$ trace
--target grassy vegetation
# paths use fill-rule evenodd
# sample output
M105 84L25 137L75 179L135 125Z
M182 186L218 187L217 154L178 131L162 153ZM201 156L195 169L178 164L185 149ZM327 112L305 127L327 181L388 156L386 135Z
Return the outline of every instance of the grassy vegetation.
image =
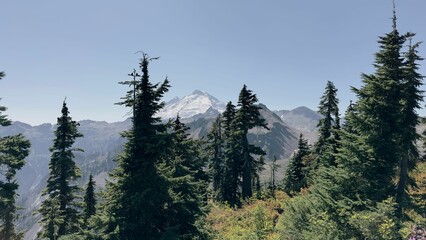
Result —
M238 209L231 208L227 205L216 203L211 203L211 210L207 218L207 221L213 231L215 240L256 240L264 239L271 240L280 239L280 236L275 226L279 218L278 210L282 209L284 200L289 198L283 191L277 191L275 197L275 198L265 195L258 199L254 198L244 204L242 208Z
M258 240L262 239L271 240L275 240L282 239L282 232L279 231L279 226L276 226L279 220L279 215L278 210L281 209L285 211L284 202L290 199L288 195L281 191L277 191L275 198L265 194L258 199L254 198L244 204L241 209L231 208L226 205L213 202L210 204L211 210L207 218L207 225L212 229L215 240ZM410 190L410 194L413 199L413 206L412 210L407 211L408 220L404 222L404 226L400 231L402 236L410 237L415 236L417 230L419 236L424 233L426 222L426 163L419 163L417 169L412 173L416 181L418 188ZM362 221L363 216L359 216L359 219L354 216L360 223L369 223L369 221ZM381 229L365 229L368 231L372 230L377 231ZM388 225L382 224L382 228ZM282 222L279 224L286 224ZM366 227L370 226L366 224Z

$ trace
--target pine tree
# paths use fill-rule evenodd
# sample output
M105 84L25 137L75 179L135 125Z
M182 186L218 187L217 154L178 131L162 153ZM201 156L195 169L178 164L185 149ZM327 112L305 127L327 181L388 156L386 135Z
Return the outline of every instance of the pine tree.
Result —
M295 154L291 159L287 168L284 179L284 189L289 195L293 192L299 192L301 188L305 185L306 179L306 175L304 171L305 165L303 161L304 157L308 155L310 151L309 150L309 146L307 140L303 138L303 134L300 134L299 139L297 152Z
M0 218L0 239L10 240L19 238L19 234L16 232L14 222L16 216L17 206L15 205L17 194L16 192L19 186L15 179L17 171L23 167L25 163L24 159L29 155L30 142L21 134L3 137L0 138ZM0 127L10 126L11 122L3 113L7 108L3 106L0 106ZM0 80L5 76L4 72L0 72Z
M95 191L95 182L94 182L92 174L90 174L89 179L89 181L87 185L84 197L84 208L83 212L84 216L84 220L87 224L87 220L92 216L96 214L96 203L97 203Z
M253 186L252 181L254 175L257 174L258 164L256 160L252 155L265 155L264 151L260 148L248 143L247 135L249 130L255 127L263 127L267 129L266 121L260 116L260 107L256 105L258 100L255 94L244 85L239 95L239 99L238 104L239 108L235 114L236 136L239 139L241 147L241 153L240 153L242 168L242 198L249 198L253 195L252 186Z
M62 219L57 227L51 228L50 224L54 224L48 216L44 216L40 222L43 227L41 234L42 236L51 235L46 233L52 229L57 229L57 236L61 236L77 232L79 228L79 216L76 200L76 195L80 188L76 185L71 185L72 181L76 181L80 176L80 171L73 159L74 159L74 151L83 151L82 149L74 148L73 145L76 139L83 136L77 129L79 125L77 122L73 121L69 114L68 108L64 100L61 112L63 113L58 119L57 124L57 128L54 133L55 137L53 141L53 146L49 149L52 153L49 164L50 174L47 183L47 188L43 195L48 197L41 205L40 213L45 214L50 214L50 216L60 217ZM54 209L51 205L55 198L60 203L57 209L58 213L50 213Z
M127 139L123 152L118 159L118 166L112 177L116 181L109 184L107 198L111 200L106 208L110 217L107 232L122 240L138 239L142 236L146 239L159 239L162 233L166 231L168 219L166 215L167 205L171 200L168 191L167 181L158 171L157 165L164 156L170 144L171 138L164 124L162 124L159 118L154 116L165 104L161 101L163 94L167 92L170 86L167 79L161 84L152 84L149 79L148 68L149 62L154 60L144 53L140 65L142 72L141 80L133 81L135 85L131 93L126 96L122 104L132 108L133 113L131 130L123 134Z

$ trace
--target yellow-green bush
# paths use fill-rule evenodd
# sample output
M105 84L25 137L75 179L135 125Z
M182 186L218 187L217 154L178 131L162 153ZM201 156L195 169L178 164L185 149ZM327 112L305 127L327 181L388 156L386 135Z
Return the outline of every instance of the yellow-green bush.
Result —
M276 192L276 198L268 198L264 200L257 200L253 199L246 203L239 209L234 209L223 204L211 203L211 210L207 218L208 223L214 232L214 239L219 240L276 240L280 239L278 232L275 229L275 225L274 221L277 221L279 215L275 208L282 208L283 198L287 198L286 194L282 192Z

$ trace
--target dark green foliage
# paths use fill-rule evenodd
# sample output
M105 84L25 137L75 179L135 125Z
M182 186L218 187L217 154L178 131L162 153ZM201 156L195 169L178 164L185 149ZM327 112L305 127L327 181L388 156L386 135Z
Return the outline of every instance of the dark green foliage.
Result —
M400 35L396 28L395 20L394 26L392 31L379 39L380 46L380 50L376 55L375 66L376 72L370 75L364 74L362 76L364 85L359 89L353 89L358 97L358 101L356 105L357 117L357 123L358 132L365 136L366 144L372 147L372 157L374 162L369 170L369 174L365 176L370 180L371 190L370 198L376 201L381 201L394 194L393 180L394 174L394 169L398 166L400 154L400 142L399 140L401 128L401 104L402 90L404 75L404 62L401 56L401 50L406 39L405 36Z
M255 94L244 85L239 95L239 99L238 104L239 108L235 114L234 125L235 126L234 133L241 147L240 151L240 155L242 167L242 198L249 198L253 195L252 186L252 180L257 173L260 163L251 155L265 155L264 151L260 148L248 143L247 135L249 129L256 127L262 127L267 128L266 122L260 115L260 107L256 105L258 100Z
M60 209L60 203L59 194L51 198L50 197L43 201L43 206L38 210L42 217L40 221L43 226L43 230L38 233L38 237L42 238L46 238L52 240L58 239L60 236L58 232L59 230L59 226L64 225L65 221L64 218L65 212Z
M223 114L223 123L225 143L224 149L225 159L224 170L224 174L222 184L223 197L223 201L226 202L232 206L240 206L240 197L241 195L239 189L240 183L241 161L239 157L240 147L239 142L234 133L235 125L234 126L235 121L234 120L236 111L234 105L229 101Z
M0 179L0 238L6 240L18 238L18 235L15 230L14 222L16 218L17 207L15 203L17 195L16 192L19 186L15 178L17 171L22 168L25 163L24 158L29 155L30 142L23 137L20 133L19 135L11 136L0 138L0 169L2 169Z
M244 85L239 96L238 109L230 102L228 102L220 123L221 130L220 134L221 140L218 139L218 123L215 124L214 132L211 132L210 139L217 139L216 150L217 153L220 149L224 159L223 163L216 162L214 172L221 171L222 177L215 173L216 179L214 181L215 189L219 194L216 199L226 202L232 206L240 206L240 197L249 198L253 195L253 188L258 178L258 174L263 168L264 163L263 158L254 159L253 155L261 156L265 155L264 151L260 148L248 143L247 135L249 130L255 127L263 127L267 128L265 120L261 118L259 111L261 107L257 106L257 98L255 94Z
M10 240L13 239L19 239L21 235L16 232L14 222L17 216L16 215L17 207L15 203L17 195L16 192L19 186L15 178L17 171L21 169L25 163L24 159L29 155L30 142L23 137L22 133L14 136L8 136L0 138L0 239ZM0 127L9 126L11 122L3 113L7 108L3 106L0 106ZM5 76L4 72L0 72L0 80Z
M319 113L324 117L319 122L317 126L319 134L318 140L315 144L311 154L310 153L309 161L305 161L306 166L303 185L306 186L311 185L317 177L316 172L320 167L336 166L335 154L336 154L340 145L340 118L338 105L339 101L337 97L337 90L332 82L328 80L324 93L321 98L319 105Z
M350 101L349 105L346 110L344 118L345 120L345 122L342 127L342 130L347 132L350 133L355 133L356 129L356 116L355 107L352 101Z
M173 124L173 130L172 135L173 141L171 151L165 158L161 169L168 181L169 185L169 191L171 198L171 202L167 210L168 222L167 235L174 234L180 239L193 239L201 236L201 231L197 227L196 222L201 220L204 215L203 207L207 204L205 195L207 190L208 180L208 175L204 172L203 168L205 164L200 156L199 147L194 140L189 138L188 129L180 120L178 115Z
M297 152L294 155L291 159L287 168L284 179L284 189L288 194L292 194L294 192L299 192L302 187L305 186L306 181L306 177L304 159L310 152L308 143L306 139L304 139L302 134L300 134Z
M405 65L403 69L404 77L402 84L402 94L400 102L402 106L401 113L402 117L400 121L400 126L404 126L401 130L400 145L402 154L400 155L398 179L396 194L396 201L398 205L399 214L402 215L402 210L408 203L408 198L407 191L409 186L414 186L414 180L410 178L409 173L414 169L419 158L419 153L417 149L416 142L420 137L415 130L419 122L419 117L415 109L420 109L420 104L423 100L423 92L419 89L422 85L423 76L418 73L418 61L424 60L418 55L417 47L419 47L419 43L411 45L411 38L415 35L410 33L406 36L410 38L410 45L408 51L405 55Z
M344 126L340 129L336 148L320 152L319 158L334 159L334 164L321 164L315 173L315 179L307 195L299 197L288 203L283 220L283 233L297 237L291 239L402 239L400 231L409 202L407 191L414 181L409 178L409 173L415 166L419 156L416 144L418 137L415 127L418 123L417 111L423 98L423 92L419 90L423 78L418 72L418 61L422 59L417 54L417 45L410 45L404 59L401 53L405 42L412 34L400 35L396 28L396 18L394 14L392 31L379 39L380 51L376 54L375 73L370 75L363 74L363 86L359 89L353 89L359 98L355 105L351 103L346 113ZM301 236L296 236L298 230Z
M74 151L84 151L73 147L76 138L84 136L79 133L77 128L79 124L70 118L68 109L64 100L61 112L63 113L58 119L57 124L57 128L54 133L55 138L53 141L53 146L49 149L52 153L49 164L50 174L47 183L47 190L42 194L48 198L43 202L39 211L43 214L50 214L48 216L44 216L40 222L43 228L39 235L46 236L53 236L52 230L57 228L56 232L57 236L61 236L79 231L79 215L76 200L76 195L80 188L76 185L70 184L80 177L80 171L73 159L74 159ZM54 215L58 216L62 219L57 226L51 228L50 224L54 224L49 217ZM59 202L58 210L51 206L53 199ZM59 211L56 213L50 213L55 210Z
M160 123L160 119L153 116L165 105L160 100L164 93L168 91L169 83L167 79L161 84L152 84L149 80L148 65L151 60L145 53L140 64L142 75L140 80L134 82L134 93L128 93L123 104L133 108L132 129L123 134L127 139L123 153L118 157L118 166L113 175L115 182L111 182L108 187L108 195L107 200L109 205L106 209L109 220L107 231L112 236L116 236L120 239L138 239L142 236L146 239L159 239L161 234L166 231L168 221L166 211L171 200L168 190L168 184L165 178L159 174L157 165L164 156L170 146L171 136L166 130L166 126Z
M337 98L337 90L332 82L328 81L323 95L321 98L319 106L319 113L324 117L318 122L318 127L319 137L314 149L316 154L321 155L328 151L332 151L333 153L337 151L337 144L339 139L338 132L340 128L340 123L339 110L338 105L339 101ZM334 160L331 156L327 159L321 159L322 163L329 165L334 165Z
M84 222L88 222L86 221L92 216L96 214L96 203L95 184L92 174L90 174L89 179L89 181L87 185L84 197L84 208L83 212L84 216Z
M209 157L209 166L213 189L213 198L217 201L223 201L223 194L224 196L222 185L223 187L224 175L224 170L225 166L224 161L224 139L222 135L223 133L221 120L221 116L219 115L213 125L210 131L207 136L207 149Z

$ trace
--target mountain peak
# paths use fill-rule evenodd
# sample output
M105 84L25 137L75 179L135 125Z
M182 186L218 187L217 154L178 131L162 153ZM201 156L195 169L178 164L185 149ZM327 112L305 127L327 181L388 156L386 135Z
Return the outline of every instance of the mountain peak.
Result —
M203 114L207 112L210 108L218 111L219 112L223 112L225 108L225 104L220 101L205 91L196 90L192 92L192 93L181 98L175 98L171 101L167 102L165 107L159 112L155 115L165 120L167 119L174 118L178 115L183 119L190 118L198 114Z
M208 96L207 92L199 90L194 90L196 91L193 91L191 95L206 95L207 94Z
M321 119L322 117L319 113L312 110L307 107L303 106L299 107L298 107L290 111L293 112L295 114L301 115L312 119L317 120Z

